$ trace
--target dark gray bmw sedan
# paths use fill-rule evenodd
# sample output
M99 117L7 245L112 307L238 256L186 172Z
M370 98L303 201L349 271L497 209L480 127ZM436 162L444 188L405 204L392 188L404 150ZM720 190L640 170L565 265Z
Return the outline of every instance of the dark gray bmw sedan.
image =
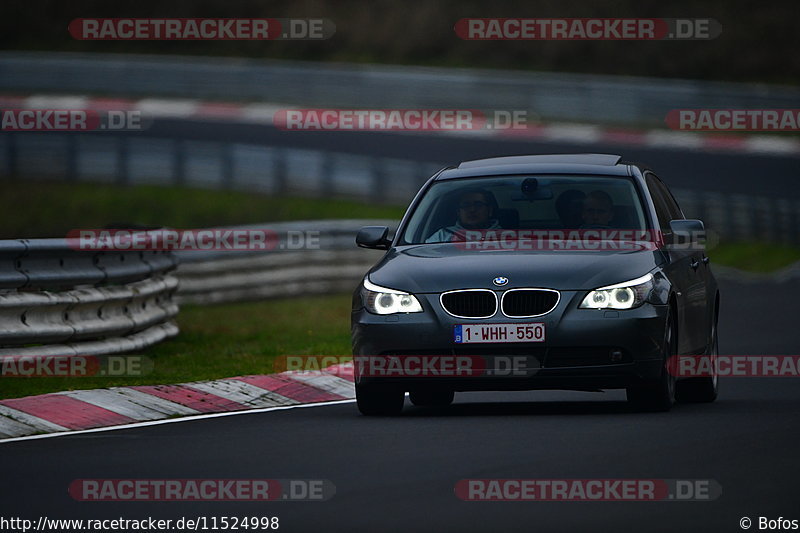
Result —
M365 227L357 234L358 246L388 250L353 293L352 336L358 409L365 415L391 415L401 412L406 391L415 406L447 406L457 391L559 389L577 390L626 389L628 401L645 410L669 410L675 401L710 402L717 398L718 384L716 374L686 377L670 369L677 356L716 356L719 291L705 255L703 222L686 219L669 190L651 169L623 161L618 155L579 154L516 156L470 161L438 171L418 192L392 237L387 227Z

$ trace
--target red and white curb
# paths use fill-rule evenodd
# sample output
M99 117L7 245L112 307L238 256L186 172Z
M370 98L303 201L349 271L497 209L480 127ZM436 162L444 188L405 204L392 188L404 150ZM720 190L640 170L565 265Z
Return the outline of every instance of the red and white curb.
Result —
M162 420L177 417L189 417L208 414L295 406L307 404L351 400L355 397L352 363L329 367L322 371L289 371L278 374L242 376L217 380L173 385L150 385L61 392L14 399L0 400L0 441L33 435L72 432L104 427L124 426L141 422Z
M567 142L585 144L604 144L718 152L727 152L793 156L800 155L800 141L797 137L778 134L689 132L664 129L641 130L580 124L542 124L520 129L491 129L439 132L451 135L516 138L555 142ZM172 118L198 120L214 120L272 125L275 114L280 110L297 108L297 106L268 103L250 103L216 102L187 99L172 99L150 98L141 99L105 98L69 95L34 95L28 96L0 95L0 109L90 109L98 111L140 111L144 118Z

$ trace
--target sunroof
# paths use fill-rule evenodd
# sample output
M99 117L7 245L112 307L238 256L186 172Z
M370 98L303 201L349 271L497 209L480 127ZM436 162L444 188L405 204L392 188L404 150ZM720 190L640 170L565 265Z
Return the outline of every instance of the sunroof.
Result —
M571 164L582 164L593 165L614 166L621 160L621 156L610 154L550 154L546 155L532 155L500 157L461 162L457 168L462 169L475 168L489 166L527 164L556 164L560 163Z

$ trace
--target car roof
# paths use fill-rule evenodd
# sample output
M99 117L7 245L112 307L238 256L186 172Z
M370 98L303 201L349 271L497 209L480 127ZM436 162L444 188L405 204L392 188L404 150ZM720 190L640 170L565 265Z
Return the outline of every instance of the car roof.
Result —
M587 154L564 154L530 155L498 157L461 162L458 166L446 169L439 174L436 179L441 180L468 177L517 174L596 174L614 176L631 176L630 170L627 163L621 163L621 155L585 153Z

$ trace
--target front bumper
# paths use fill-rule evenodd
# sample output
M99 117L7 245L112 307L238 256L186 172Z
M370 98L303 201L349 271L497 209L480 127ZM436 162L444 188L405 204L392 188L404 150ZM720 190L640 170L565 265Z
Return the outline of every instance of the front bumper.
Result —
M635 309L614 311L577 308L586 291L562 291L559 305L547 315L526 319L510 319L498 312L493 318L479 320L456 318L446 313L439 303L438 294L416 294L425 312L393 315L375 315L356 305L352 314L352 335L353 355L368 358L378 356L391 359L412 356L480 356L489 361L496 357L524 356L531 362L526 372L499 377L490 375L458 376L377 376L356 371L356 382L361 385L380 384L408 390L423 388L440 388L460 391L501 390L565 389L588 390L622 388L639 385L658 378L663 368L663 344L667 307L647 303ZM545 342L469 344L455 344L453 334L454 326L459 324L538 323L545 325Z

